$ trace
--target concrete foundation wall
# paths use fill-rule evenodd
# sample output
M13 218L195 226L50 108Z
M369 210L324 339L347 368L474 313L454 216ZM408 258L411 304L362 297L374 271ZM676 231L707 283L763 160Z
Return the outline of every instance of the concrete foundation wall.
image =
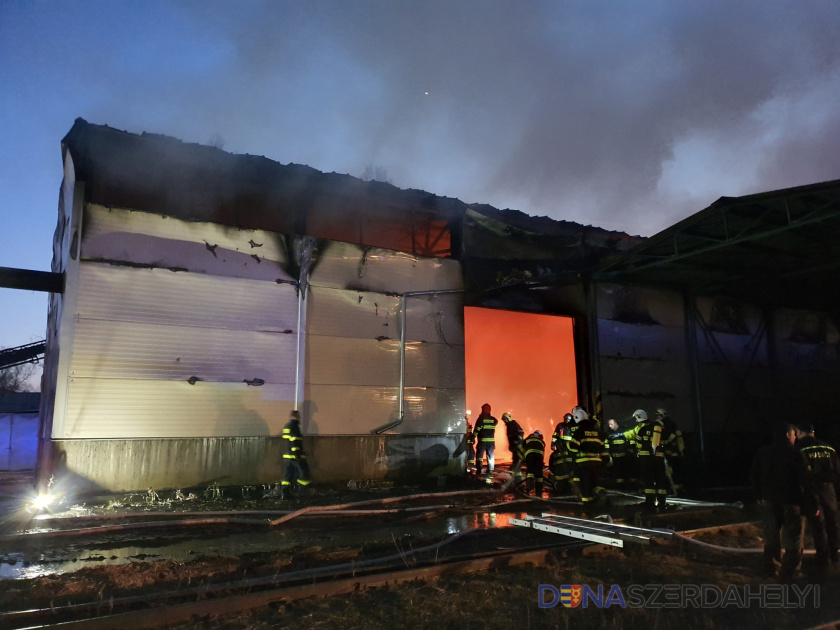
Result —
M222 486L273 484L281 480L284 472L282 439L278 437L253 437L249 438L196 438L141 440L54 440L56 488L81 494L177 489L206 486L214 482ZM388 480L400 483L442 476L463 474L465 462L463 435L386 435L304 436L304 442L314 483L345 483L350 480Z

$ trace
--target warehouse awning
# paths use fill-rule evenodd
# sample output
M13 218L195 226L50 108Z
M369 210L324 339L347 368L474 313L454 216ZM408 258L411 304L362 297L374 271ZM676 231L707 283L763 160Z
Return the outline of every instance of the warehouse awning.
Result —
M840 283L840 179L816 184L734 198L722 197L707 208L655 235L620 255L604 259L594 273L595 281L628 283L690 291L697 295L726 296L763 306L799 308L832 313L840 310L835 293Z

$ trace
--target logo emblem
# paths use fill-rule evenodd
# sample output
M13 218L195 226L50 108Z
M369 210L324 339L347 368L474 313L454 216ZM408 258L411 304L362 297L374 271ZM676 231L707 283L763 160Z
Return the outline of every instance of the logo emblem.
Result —
M581 593L582 589L581 585L564 585L560 587L560 600L563 606L569 608L577 607L581 601Z

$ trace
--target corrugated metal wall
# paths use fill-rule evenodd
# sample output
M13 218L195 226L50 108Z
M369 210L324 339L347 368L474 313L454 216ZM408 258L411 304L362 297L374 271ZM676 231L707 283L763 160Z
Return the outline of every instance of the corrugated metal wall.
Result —
M425 259L402 253L331 242L319 252L317 263L313 267L307 301L306 356L306 389L303 409L305 432L311 434L366 434L399 418L401 293L458 290L463 288L459 263L453 260ZM415 434L445 434L461 428L465 411L463 301L462 294L424 294L405 297L406 319L404 393L405 420L392 432Z
M237 437L278 435L294 403L297 342L297 294L282 236L88 204L85 211L72 351L63 413L56 414L52 435L56 438L122 438ZM451 260L420 258L402 253L324 241L313 265L303 316L303 430L308 435L368 434L399 416L401 292L461 289L460 264ZM404 391L406 419L395 431L416 434L444 434L457 429L464 413L463 297L459 294L407 296Z
M205 223L191 223L149 214L88 205L85 212L67 400L63 414L56 414L52 435L57 438L114 438L256 436L276 435L282 430L294 401L297 313L296 289L281 264L285 259L279 236L248 230L239 231ZM244 252L260 251L260 262Z

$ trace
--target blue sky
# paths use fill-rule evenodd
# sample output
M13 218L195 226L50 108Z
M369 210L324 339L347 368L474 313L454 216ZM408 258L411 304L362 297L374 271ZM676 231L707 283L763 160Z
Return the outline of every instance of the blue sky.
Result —
M709 205L716 199L840 178L840 3L831 0L577 1L468 0L460 1L168 1L0 0L0 266L49 271L61 173L60 142L77 117L136 133L148 131L200 143L223 142L223 149L360 176L368 165L383 167L394 185L642 235L650 235ZM0 347L19 345L45 336L47 295L0 288Z

